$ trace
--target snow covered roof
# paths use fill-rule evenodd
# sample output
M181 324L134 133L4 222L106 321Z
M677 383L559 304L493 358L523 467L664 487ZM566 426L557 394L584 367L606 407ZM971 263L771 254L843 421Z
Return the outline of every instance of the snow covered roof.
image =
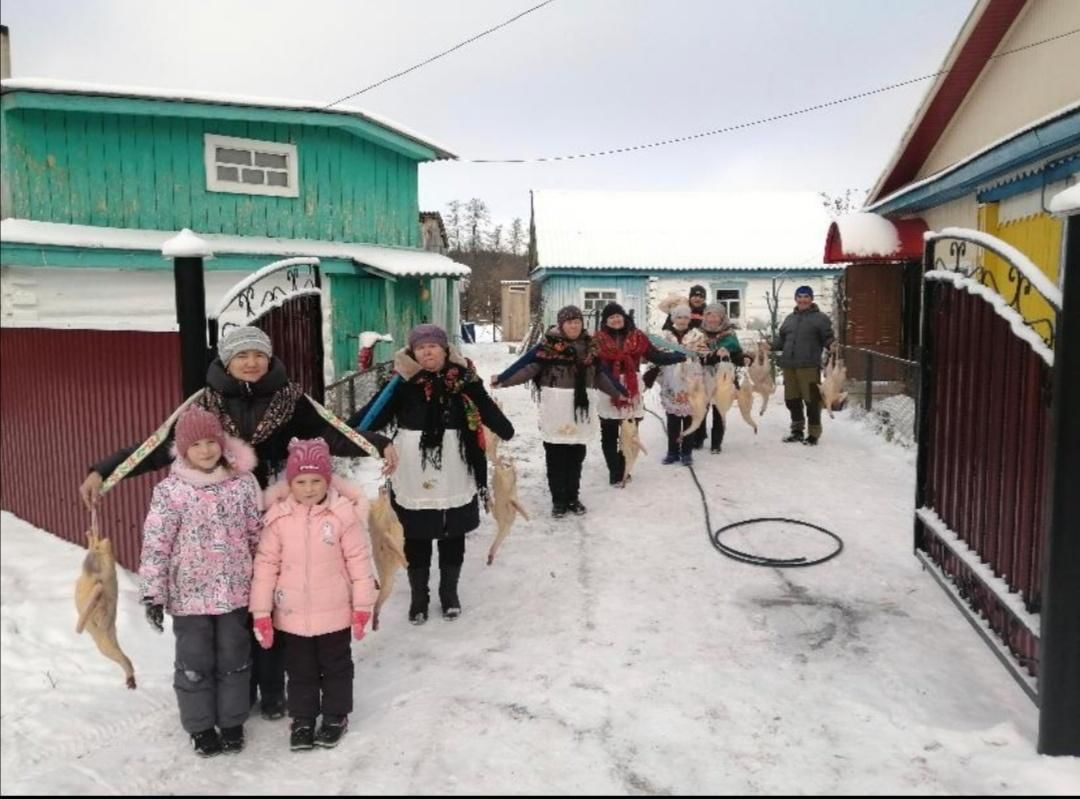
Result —
M715 269L748 269L782 267L823 268L822 234L831 222L818 195L813 192L692 192L564 191L533 191L533 209L539 268L619 268L644 270Z
M1080 212L1080 182L1056 194L1050 201L1047 207L1050 213L1066 215Z
M917 218L894 221L873 213L858 212L841 216L830 225L826 239L825 258L826 263L841 263L882 260L919 259L923 251L923 234L928 228L923 219Z
M465 277L470 274L470 268L438 253L416 249L389 247L369 244L215 234L198 234L215 254L265 255L277 257L304 256L347 259L393 276ZM176 231L145 230L64 224L17 219L4 219L0 224L0 239L6 244L24 244L48 246L161 252L166 242L176 236Z
M39 78L10 78L0 81L0 90L4 93L20 90L49 93L89 95L251 107L345 115L357 117L389 130L435 151L439 159L457 159L456 155L441 145L391 120L353 106L341 105L326 108L324 103L312 101L246 96L197 91L164 89L160 88L107 85Z

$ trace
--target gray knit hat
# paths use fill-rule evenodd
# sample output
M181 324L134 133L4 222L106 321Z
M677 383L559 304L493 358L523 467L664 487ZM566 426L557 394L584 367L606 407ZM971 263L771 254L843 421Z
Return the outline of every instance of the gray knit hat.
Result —
M218 353L223 365L227 367L232 358L241 351L253 350L264 353L268 358L272 357L272 346L270 338L259 328L252 326L247 326L232 329L218 341Z
M681 303L670 310L670 315L673 320L680 317L691 318L692 314L690 307L686 303Z

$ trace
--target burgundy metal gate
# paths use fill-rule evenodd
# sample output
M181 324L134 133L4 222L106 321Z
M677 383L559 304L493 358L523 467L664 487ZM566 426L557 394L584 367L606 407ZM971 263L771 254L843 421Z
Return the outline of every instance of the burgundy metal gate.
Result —
M209 322L211 348L216 345L219 324L221 336L237 325L254 325L267 332L273 343L275 353L285 365L291 379L301 385L305 392L321 402L324 396L324 353L322 331L321 281L316 258L292 258L270 264L239 283L225 295Z
M982 234L951 229L928 238L924 262L915 541L915 552L1032 698L1037 700L1038 648L1042 553L1045 545L1045 492L1049 484L1047 451L1050 416L1054 320L1027 323L1018 310L1020 295L1039 287L1028 275L1030 268L1008 246ZM967 251L985 247L1009 262L1015 290L1011 302L1002 297L990 271L966 263ZM951 264L934 255L947 239ZM1051 337L1048 347L1034 327Z

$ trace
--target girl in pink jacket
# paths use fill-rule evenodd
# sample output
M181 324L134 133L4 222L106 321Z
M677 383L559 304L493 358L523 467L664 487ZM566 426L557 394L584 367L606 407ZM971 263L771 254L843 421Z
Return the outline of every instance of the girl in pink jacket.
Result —
M377 595L366 528L367 502L360 487L333 477L329 448L322 438L290 441L285 480L267 490L263 531L256 556L250 603L256 638L264 649L271 647L276 632L282 638L288 685L288 708L292 721L290 747L293 751L335 746L347 729L347 718L352 709L354 670L348 633L361 641ZM322 726L315 732L315 719L322 713Z
M163 616L166 611L173 617L172 626L176 641L174 684L183 728L190 734L196 754L203 756L238 752L244 747L244 724L250 712L249 686L251 647L247 615L254 552L261 529L261 492L252 471L257 461L254 451L241 440L226 436L216 415L196 406L185 411L175 428L176 457L169 476L156 485L144 526L139 576L148 622L159 632L163 631Z

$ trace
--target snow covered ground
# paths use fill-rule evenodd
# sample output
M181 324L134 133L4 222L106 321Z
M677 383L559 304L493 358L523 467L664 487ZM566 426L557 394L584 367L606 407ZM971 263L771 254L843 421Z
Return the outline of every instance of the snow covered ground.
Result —
M139 689L127 692L119 668L99 656L88 638L75 636L72 588L83 551L4 513L2 517L1 791L8 793L411 793L1070 794L1080 789L1080 760L1036 756L1037 710L912 555L913 451L883 441L842 413L828 421L819 448L781 444L787 411L774 400L756 437L733 410L723 455L698 454L697 472L708 493L714 526L758 515L792 516L826 526L845 539L842 555L818 567L782 570L742 565L716 554L706 539L698 495L686 468L660 465L664 441L660 423L648 416L642 428L649 455L643 457L627 490L609 488L598 442L589 448L582 497L590 512L584 517L552 521L534 412L527 388L497 392L519 433L506 447L518 461L520 494L535 518L517 525L491 568L483 563L494 530L488 517L470 541L462 581L463 618L414 628L406 623L407 583L401 574L381 630L354 644L357 674L351 730L337 750L293 754L287 750L287 722L249 721L247 749L240 756L197 759L179 725L171 685L172 636L153 634L142 618L132 575L121 574L120 642L136 664ZM825 543L793 533L790 547L775 533L731 538L732 545L820 553ZM467 346L486 377L513 359L504 344Z

